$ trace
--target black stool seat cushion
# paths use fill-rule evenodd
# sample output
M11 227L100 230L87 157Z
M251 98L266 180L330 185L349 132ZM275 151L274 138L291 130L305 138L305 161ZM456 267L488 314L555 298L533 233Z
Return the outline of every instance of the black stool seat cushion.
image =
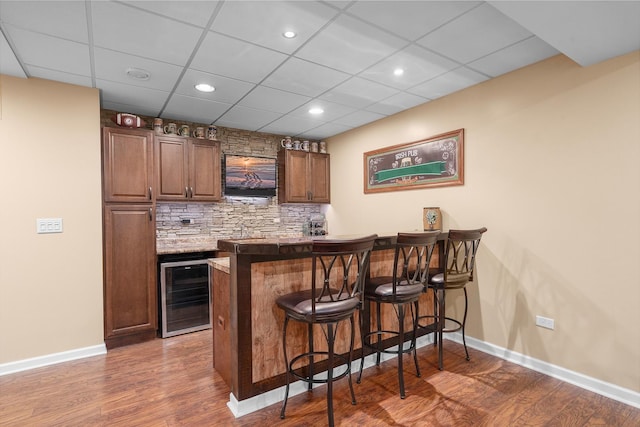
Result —
M328 296L324 296L319 300L320 291L316 291L316 306L315 319L312 315L312 290L304 290L291 293L281 296L276 300L276 304L294 318L307 321L315 321L324 320L329 321L339 319L350 316L353 311L359 307L360 301L358 296L345 298L333 302ZM337 294L338 290L330 290L333 295Z
M443 273L439 273L429 278L429 284L430 286L442 288L442 287L449 288L460 288L464 287L466 283L470 280L470 274L468 273L448 274L446 284L445 282Z
M366 283L365 290L365 296L368 298L384 298L393 297L393 278L390 276L381 276L372 278ZM424 287L422 283L410 284L405 280L397 283L395 297L399 299L410 297L419 296L424 291Z

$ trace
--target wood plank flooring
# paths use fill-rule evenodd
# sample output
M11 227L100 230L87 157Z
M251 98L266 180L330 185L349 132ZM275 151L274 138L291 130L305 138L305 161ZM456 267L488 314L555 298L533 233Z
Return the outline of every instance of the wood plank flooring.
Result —
M289 399L286 420L279 419L280 403L236 419L226 406L230 390L212 367L212 342L210 330L110 350L107 354L0 377L0 426L258 426L321 426L326 424L325 387ZM640 426L640 410L519 366L471 349L471 361L465 361L463 346L445 340L445 371L438 371L436 352L432 344L419 350L422 377L417 379L412 361L408 355L405 364L406 400L400 400L397 389L396 361L392 360L366 370L360 385L354 383L357 405L351 406L347 381L341 379L334 388L335 423L342 426L548 426Z

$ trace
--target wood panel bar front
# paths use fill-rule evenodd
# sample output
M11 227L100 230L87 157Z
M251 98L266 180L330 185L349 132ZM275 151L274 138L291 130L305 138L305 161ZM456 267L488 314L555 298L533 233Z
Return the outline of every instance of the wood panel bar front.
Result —
M214 295L228 295L229 300L228 311L217 312L224 302L214 302L213 320L226 326L227 341L214 338L214 342L228 342L230 346L214 346L214 366L228 383L232 393L239 402L285 385L285 371L286 371L282 346L282 329L285 314L274 303L280 295L311 287L311 257L312 237L299 238L228 240L218 240L218 248L229 253L228 293L224 290L214 291ZM391 274L396 234L380 236L376 241L371 259L370 274ZM291 321L287 336L287 350L290 357L307 348L306 326ZM338 353L346 354L348 350L349 322L341 322L336 340ZM384 307L381 316L385 328L397 329L397 321L392 307ZM420 300L420 314L429 314L433 312L432 295L426 292ZM356 348L354 359L361 358L359 320L356 316ZM327 347L322 333L318 328L314 343L317 348ZM319 360L314 367L315 372L326 371L326 361ZM364 308L365 329L369 328L370 320L369 307ZM431 265L437 268L440 256L435 252ZM321 238L352 238L361 236L326 236ZM220 280L212 286L226 286L225 280ZM382 345L388 347L396 344L390 339ZM411 330L412 326L409 318L406 327ZM214 326L214 335L222 330ZM424 329L421 334L429 332Z

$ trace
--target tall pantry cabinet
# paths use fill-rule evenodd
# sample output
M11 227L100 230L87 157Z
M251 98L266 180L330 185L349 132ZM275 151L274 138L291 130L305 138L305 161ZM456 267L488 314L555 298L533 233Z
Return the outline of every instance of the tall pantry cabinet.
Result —
M102 138L103 216L104 292L104 336L107 349L151 339L156 336L157 322L156 257L155 233L154 162L154 137L152 131L146 130L104 127Z

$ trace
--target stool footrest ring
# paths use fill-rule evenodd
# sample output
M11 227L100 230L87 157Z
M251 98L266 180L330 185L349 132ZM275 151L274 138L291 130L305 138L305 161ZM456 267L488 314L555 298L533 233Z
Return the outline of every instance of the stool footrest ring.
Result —
M441 331L444 333L456 332L462 329L462 322L456 319L448 317L445 317L445 321L449 321L455 323L457 326L453 328L447 329L445 328ZM437 316L429 315L423 315L418 318L418 326L422 328L427 328L433 325L433 324L424 325L424 326L419 323L420 319L426 318L437 319ZM434 332L436 331L435 329Z
M301 354L295 357L290 361L288 369L290 374L299 380L314 384L324 384L328 382L329 378L321 379L310 378L304 375L298 373L294 370L293 366L298 360L315 356L328 356L328 352L324 351L318 351L316 352L309 352ZM338 368L345 364L346 368L345 371L337 375L334 375L332 379L335 381L344 377L351 373L351 369L348 358L342 355L334 354L334 358L337 359L340 364L334 365L334 369ZM306 366L300 368L308 368L308 364ZM326 371L321 371L317 373L328 372Z

